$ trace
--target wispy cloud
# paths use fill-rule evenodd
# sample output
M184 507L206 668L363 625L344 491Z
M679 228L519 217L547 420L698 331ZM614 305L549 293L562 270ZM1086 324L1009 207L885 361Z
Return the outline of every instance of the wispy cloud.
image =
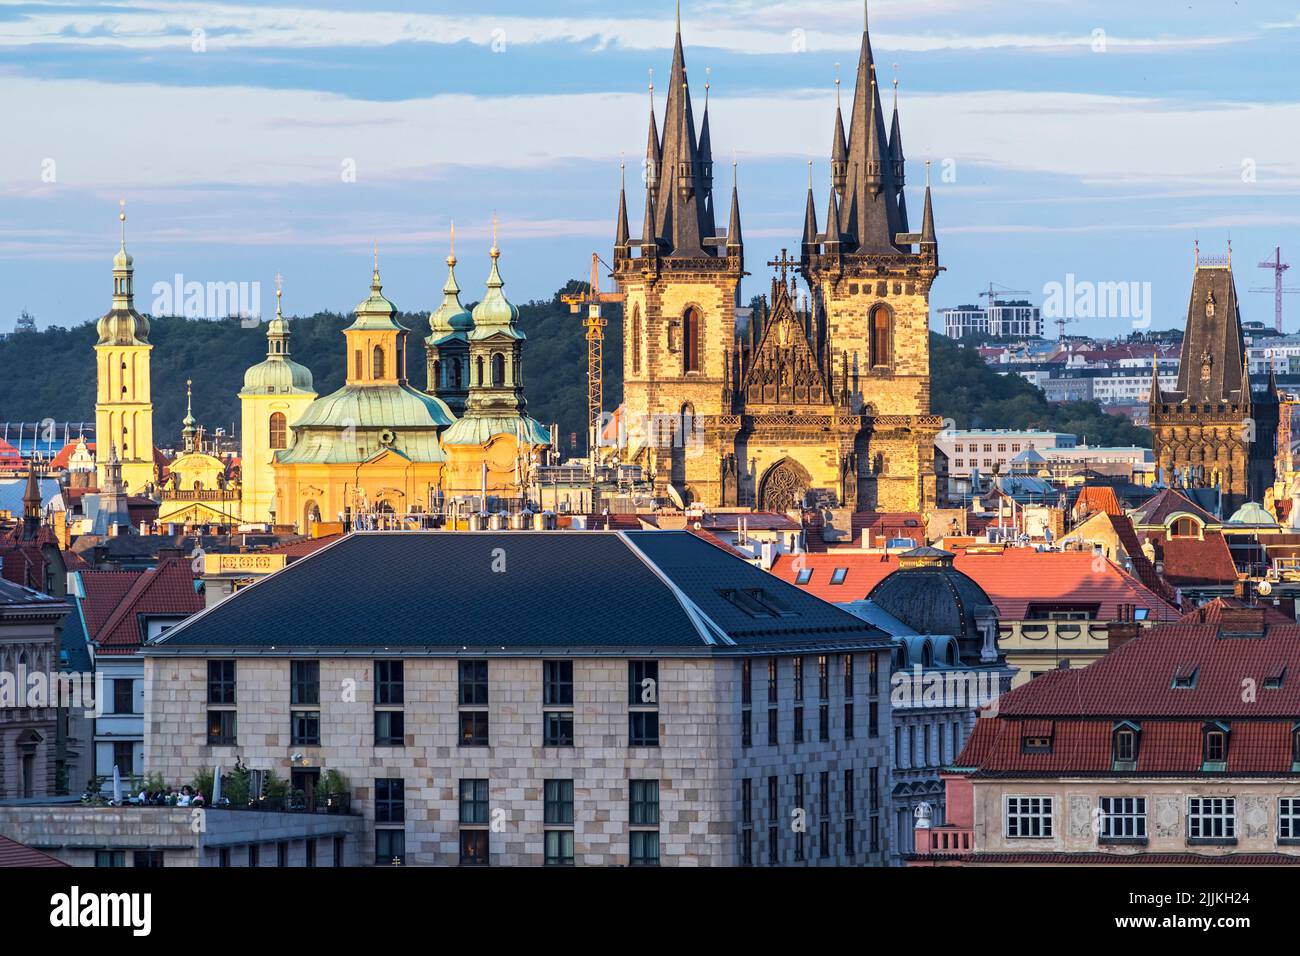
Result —
M569 43L600 49L612 46L628 50L670 49L674 31L670 19L638 17L451 15L388 11L326 10L284 6L240 6L218 3L184 2L162 4L148 0L126 0L101 9L44 4L35 11L0 22L0 46L38 46L121 48L141 51L244 48L285 49L385 46L402 43L442 45L468 43L503 51L514 45ZM750 54L783 54L798 51L856 51L861 40L858 31L828 28L836 21L828 4L785 3L752 8L750 4L714 6L690 24L690 44ZM1091 48L1096 40L1091 32L1030 33L961 31L894 32L887 28L873 32L873 41L880 49L904 52L965 51L1008 49L1053 51ZM1199 36L1126 36L1118 32L1106 37L1107 48L1117 51L1179 50L1234 42L1222 34ZM834 12L843 17L844 3Z

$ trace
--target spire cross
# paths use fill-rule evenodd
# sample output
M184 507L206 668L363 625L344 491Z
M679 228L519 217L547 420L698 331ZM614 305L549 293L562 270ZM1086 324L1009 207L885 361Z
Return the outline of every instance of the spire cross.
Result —
M799 260L790 258L788 254L788 249L783 248L779 257L767 263L768 267L779 268L781 275L781 279L784 284L787 280L788 271L799 265Z

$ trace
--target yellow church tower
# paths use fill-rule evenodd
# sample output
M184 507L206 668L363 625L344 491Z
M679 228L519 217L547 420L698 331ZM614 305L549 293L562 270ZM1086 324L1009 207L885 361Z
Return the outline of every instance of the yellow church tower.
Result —
M151 402L149 322L133 308L133 259L125 247L125 201L120 208L121 246L113 261L113 292L111 309L97 323L98 338L95 347L97 363L96 450L99 487L106 487L108 462L114 449L120 459L122 483L129 494L144 494L156 479L153 438L153 407Z
M241 407L241 517L244 522L255 523L293 520L276 502L274 462L276 453L289 448L290 428L317 398L310 369L289 359L290 326L281 313L282 280L276 275L276 315L267 328L268 351L266 360L247 369L239 396Z

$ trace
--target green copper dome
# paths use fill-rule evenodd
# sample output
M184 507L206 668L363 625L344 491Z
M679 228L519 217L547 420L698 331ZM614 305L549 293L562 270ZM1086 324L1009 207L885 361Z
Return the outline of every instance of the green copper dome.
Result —
M499 335L503 335L517 339L524 339L526 335L516 327L519 313L518 309L506 299L501 290L505 286L498 269L499 249L494 245L491 250L492 266L486 285L487 291L483 299L473 310L472 317L474 327L469 333L469 340L476 341Z
M113 260L113 267L115 271L123 271L133 269L133 258L127 251L123 242Z
M443 445L485 445L493 438L500 435L515 435L522 444L537 445L550 445L551 437L548 429L529 415L468 415L458 420L442 434Z
M356 321L344 331L357 330L386 331L409 331L394 319L398 310L392 302L382 295L382 288L376 256L369 297L355 308Z
M460 290L454 275L454 268L458 261L453 253L446 259L449 270L447 280L443 288L444 299L440 306L429 317L430 334L426 341L430 345L439 345L451 338L464 340L467 334L474 326L473 316L462 304L459 299Z
M281 306L282 290L277 276L277 304L275 317L269 322L267 330L268 350L267 358L262 362L249 368L244 375L244 385L240 394L314 394L313 374L304 366L290 360L289 354L290 325L283 317Z
M440 399L420 392L405 384L385 386L347 386L312 403L293 427L297 437L293 447L277 455L277 461L285 463L363 462L385 448L390 448L414 461L433 462L445 460L439 442L439 431L454 421L454 416Z

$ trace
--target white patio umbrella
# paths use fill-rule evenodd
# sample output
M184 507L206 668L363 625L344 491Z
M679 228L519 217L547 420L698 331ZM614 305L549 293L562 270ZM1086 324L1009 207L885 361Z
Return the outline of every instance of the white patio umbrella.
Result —
M214 766L213 777L213 791L210 797L210 806L217 806L221 797L221 768L219 764Z
M116 804L121 804L123 795L122 792L122 781L119 768L116 763L113 767L113 802Z

